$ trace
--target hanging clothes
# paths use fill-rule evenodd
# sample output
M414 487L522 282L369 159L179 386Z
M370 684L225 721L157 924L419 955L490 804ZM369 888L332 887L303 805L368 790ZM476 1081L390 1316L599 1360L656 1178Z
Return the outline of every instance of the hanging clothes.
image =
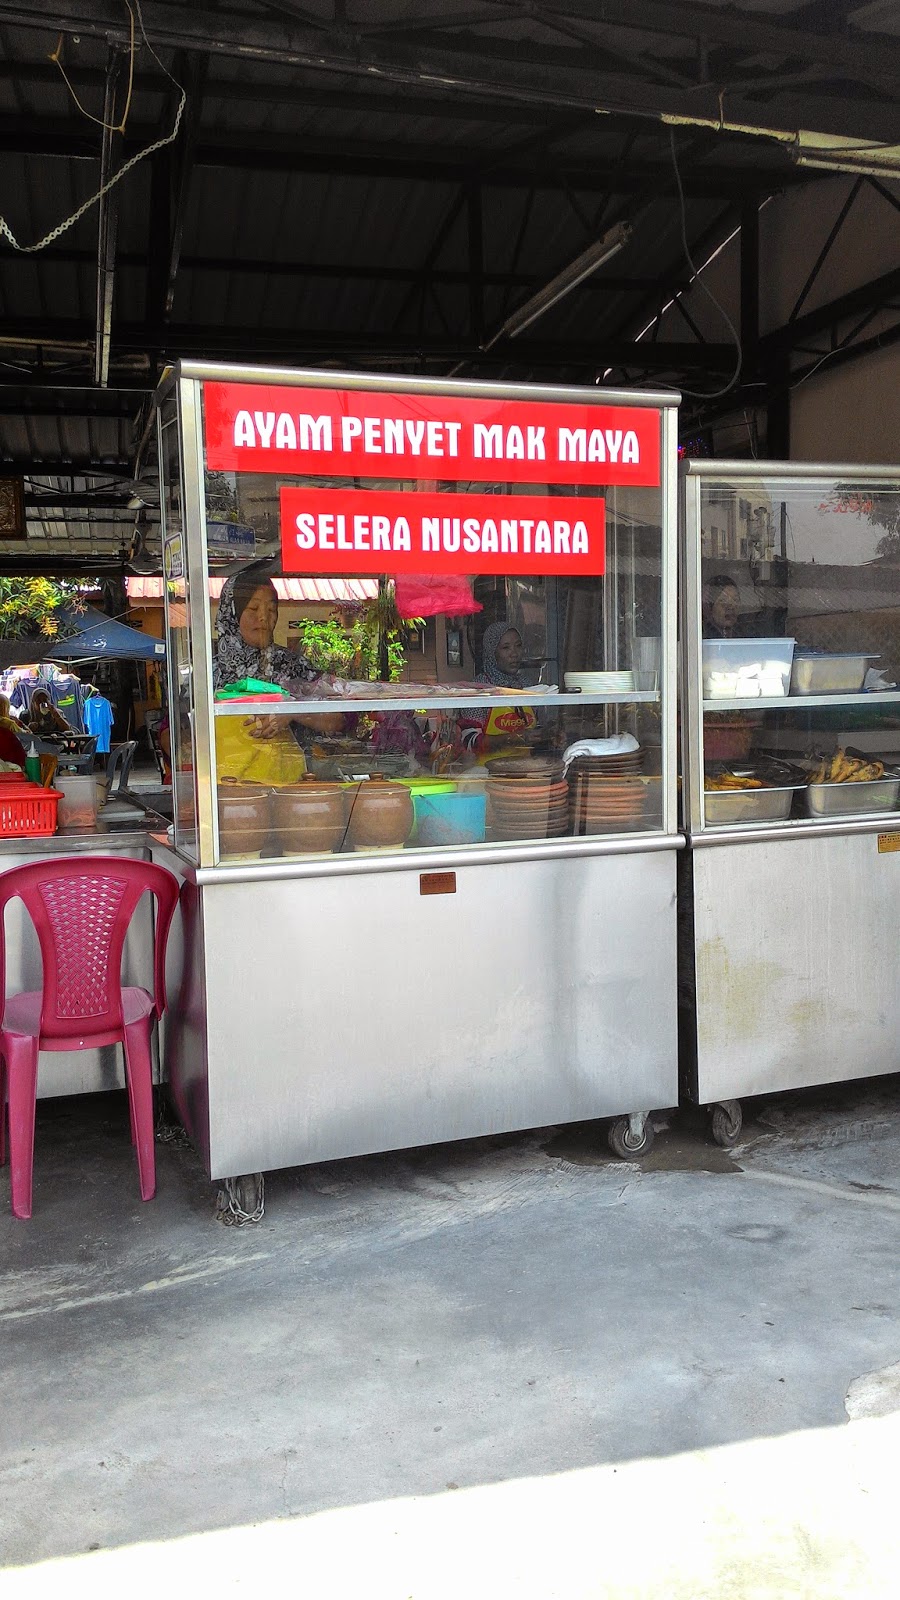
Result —
M80 679L71 674L52 676L46 684L52 702L76 732L92 732L86 728L83 712L84 702L84 690Z
M114 717L113 709L109 701L103 696L96 694L90 696L85 700L83 713L84 729L88 734L95 735L97 739L96 752L104 754L110 752L110 740Z
M43 687L38 677L34 676L19 678L9 696L11 708L20 714L20 720L27 721L30 711L31 698L36 688Z

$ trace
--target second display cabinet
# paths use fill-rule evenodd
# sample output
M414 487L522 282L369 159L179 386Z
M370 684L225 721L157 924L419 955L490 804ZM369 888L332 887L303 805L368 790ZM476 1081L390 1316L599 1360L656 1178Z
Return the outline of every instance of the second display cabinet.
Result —
M690 1098L713 1108L713 1136L728 1146L741 1132L740 1097L897 1071L900 1061L897 913L900 902L900 472L895 468L691 461L683 468L682 677L683 808L690 844L683 866L681 1020L684 1087Z

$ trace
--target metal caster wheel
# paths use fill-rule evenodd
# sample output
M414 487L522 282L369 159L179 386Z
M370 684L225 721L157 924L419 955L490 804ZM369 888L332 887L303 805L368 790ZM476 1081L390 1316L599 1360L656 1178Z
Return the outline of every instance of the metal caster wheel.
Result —
M737 1143L742 1129L742 1110L739 1100L729 1100L716 1105L712 1108L711 1129L714 1142L722 1148L730 1149Z
M608 1135L609 1146L613 1153L621 1159L630 1161L647 1154L653 1145L653 1128L648 1116L642 1113L616 1119L609 1128Z

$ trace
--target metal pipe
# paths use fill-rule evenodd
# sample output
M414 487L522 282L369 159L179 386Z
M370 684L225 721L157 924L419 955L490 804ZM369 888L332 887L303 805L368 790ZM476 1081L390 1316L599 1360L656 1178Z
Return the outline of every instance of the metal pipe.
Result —
M94 356L94 383L105 389L109 376L112 318L114 291L119 189L101 195L98 205L97 281ZM105 88L100 169L100 189L105 186L112 175L115 157L121 141L121 133L115 125L117 92L123 60L123 51L114 45L109 52Z

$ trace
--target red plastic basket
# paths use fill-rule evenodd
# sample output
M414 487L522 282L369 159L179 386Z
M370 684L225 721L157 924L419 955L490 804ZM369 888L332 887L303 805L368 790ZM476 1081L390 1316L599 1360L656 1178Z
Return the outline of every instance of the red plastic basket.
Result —
M47 836L56 833L58 803L62 796L60 791L44 789L39 785L28 782L23 784L14 780L10 783L0 782L0 837L5 838L23 836Z

